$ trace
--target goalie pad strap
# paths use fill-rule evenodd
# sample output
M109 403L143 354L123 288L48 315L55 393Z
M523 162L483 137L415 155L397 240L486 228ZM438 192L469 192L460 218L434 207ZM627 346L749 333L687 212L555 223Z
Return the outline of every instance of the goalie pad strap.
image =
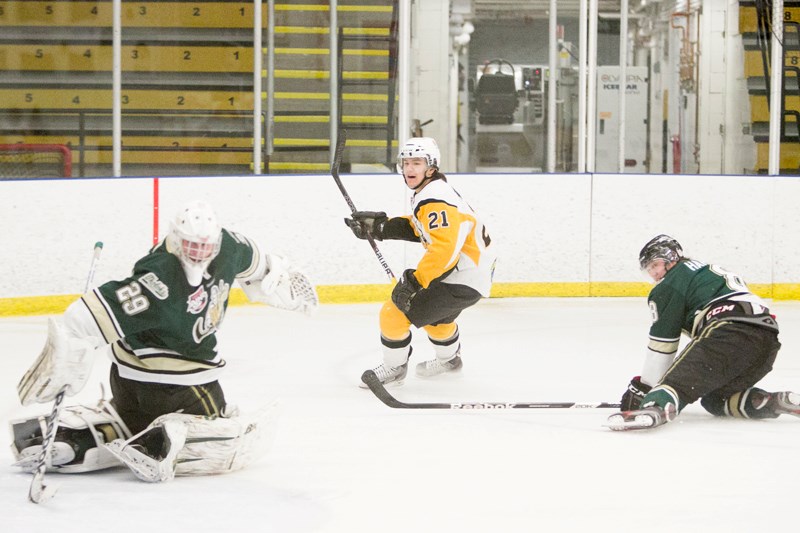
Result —
M109 402L102 399L95 407L80 405L65 407L59 419L59 428L48 468L63 473L79 473L99 470L119 465L118 461L103 448L104 443L120 438L124 439L130 436L128 429ZM48 415L43 415L33 418L10 421L13 440L11 447L16 459L14 465L26 472L31 472L36 469L41 448L41 437L46 431Z
M209 417L172 413L159 417L144 431L126 441L117 440L106 447L132 470L139 479L149 482L160 482L172 480L175 475L187 476L220 474L241 469L266 453L274 433L274 422L277 415L277 404L274 403L250 417ZM148 446L143 453L141 446L133 446L145 442L163 443L159 450L152 450Z

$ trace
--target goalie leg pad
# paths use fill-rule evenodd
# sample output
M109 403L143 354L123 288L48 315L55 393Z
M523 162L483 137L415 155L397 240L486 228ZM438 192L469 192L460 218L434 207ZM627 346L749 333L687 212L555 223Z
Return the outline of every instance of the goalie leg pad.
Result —
M138 434L127 440L119 439L105 445L105 449L127 466L140 480L153 483L169 481L174 478L177 455L182 448L186 439L187 429L180 421L168 420L156 425L155 422Z
M79 473L100 470L120 465L118 461L104 449L103 444L119 438L126 438L131 434L108 401L102 400L94 407L77 405L64 408L58 423L59 426L47 466L49 471L56 471L62 473ZM43 437L46 430L48 415L42 415L35 418L11 421L10 426L12 437L11 447L16 459L14 466L20 467L26 472L32 472L36 470Z
M149 482L162 482L172 480L176 475L187 476L221 474L238 470L245 467L266 453L273 439L278 405L274 403L251 416L211 417L173 413L159 417L143 432L127 441L121 440L108 444L107 448L129 467L139 479Z
M275 433L278 411L277 402L250 416L240 416L207 420L196 417L187 421L188 433L185 446L178 455L176 474L183 476L222 474L242 469L265 455L272 443Z

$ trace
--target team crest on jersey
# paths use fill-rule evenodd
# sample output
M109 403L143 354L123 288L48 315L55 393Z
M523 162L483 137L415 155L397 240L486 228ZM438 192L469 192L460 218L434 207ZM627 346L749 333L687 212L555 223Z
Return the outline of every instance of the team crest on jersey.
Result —
M187 312L194 314L199 314L206 308L208 301L208 294L202 284L197 290L188 297L187 302Z
M193 328L193 335L195 342L200 343L204 339L215 332L222 321L224 317L225 311L230 289L230 285L223 280L220 280L217 285L211 285L208 309L203 317L198 317Z
M166 300L169 295L169 291L168 286L161 281L156 274L151 272L144 275L139 278L141 285L148 289L154 296L160 300Z

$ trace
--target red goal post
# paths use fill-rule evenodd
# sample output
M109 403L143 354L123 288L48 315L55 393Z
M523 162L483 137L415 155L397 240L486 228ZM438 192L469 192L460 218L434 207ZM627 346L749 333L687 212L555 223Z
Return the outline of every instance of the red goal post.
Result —
M0 144L0 178L38 178L71 177L72 158L70 149L67 145L51 144Z

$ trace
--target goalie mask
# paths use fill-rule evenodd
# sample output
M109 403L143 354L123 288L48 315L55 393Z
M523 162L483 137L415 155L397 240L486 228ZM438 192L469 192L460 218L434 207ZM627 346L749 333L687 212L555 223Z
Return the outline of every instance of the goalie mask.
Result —
M432 167L439 168L441 155L437 143L433 138L425 137L416 137L408 140L399 151L397 162L397 169L398 173L403 174L403 160L409 158L425 158L428 168Z
M200 284L209 264L219 254L222 238L221 227L213 209L207 202L196 201L188 204L179 211L171 223L168 238L168 250L179 258L183 267L189 285L196 286Z
M645 270L649 264L656 260L661 259L668 263L675 262L683 258L683 251L681 245L673 238L664 234L660 234L649 241L642 249L639 254L639 262L641 270Z

